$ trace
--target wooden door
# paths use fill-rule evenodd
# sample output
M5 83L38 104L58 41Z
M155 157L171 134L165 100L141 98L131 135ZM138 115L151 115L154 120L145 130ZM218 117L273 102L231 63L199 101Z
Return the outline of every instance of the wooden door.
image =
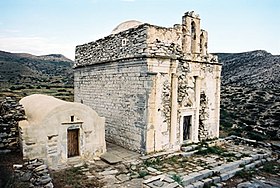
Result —
M71 129L73 130L68 130L67 133L67 137L68 141L67 146L68 144L68 158L70 157L79 156L79 129Z

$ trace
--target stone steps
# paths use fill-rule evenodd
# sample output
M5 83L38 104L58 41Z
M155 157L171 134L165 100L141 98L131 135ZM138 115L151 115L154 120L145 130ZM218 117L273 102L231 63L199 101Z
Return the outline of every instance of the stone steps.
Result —
M206 171L204 170L206 172L200 171L201 175L190 177L188 176L192 176L191 174L186 177L183 178L183 184L185 187L190 188L199 188L208 185L214 184L218 185L215 187L220 187L219 183L227 180L231 178L238 172L242 171L243 169L248 170L263 165L265 162L273 160L268 154L259 154L248 157L247 157L243 159L233 162L216 167L211 170ZM245 167L240 167L243 166Z
M211 169L205 169L197 172L193 172L187 175L183 176L180 185L172 179L170 175L163 174L156 176L154 176L148 179L143 181L143 184L147 187L154 187L152 188L161 187L169 187L173 188L177 187L198 188L211 185L211 184L216 185L212 187L222 187L221 182L225 181L231 178L238 172L244 170L242 169L248 170L263 165L265 162L273 160L269 154L256 154L246 157L237 161L232 162L215 167Z

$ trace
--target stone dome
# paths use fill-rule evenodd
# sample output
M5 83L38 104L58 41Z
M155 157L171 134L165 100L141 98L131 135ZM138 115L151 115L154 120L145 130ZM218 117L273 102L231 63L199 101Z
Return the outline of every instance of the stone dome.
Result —
M116 27L112 30L111 34L116 34L123 31L127 30L131 28L134 28L142 24L143 23L135 20L130 20L128 21L123 22Z

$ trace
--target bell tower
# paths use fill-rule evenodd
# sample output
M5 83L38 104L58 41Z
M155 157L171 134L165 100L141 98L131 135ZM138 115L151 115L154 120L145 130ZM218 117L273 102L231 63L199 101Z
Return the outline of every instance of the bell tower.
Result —
M182 31L183 35L182 40L182 45L184 53L188 53L186 54L192 53L194 54L201 53L200 46L200 38L201 34L200 25L200 20L199 15L195 14L194 11L190 11L192 12L186 12L183 17L182 20Z

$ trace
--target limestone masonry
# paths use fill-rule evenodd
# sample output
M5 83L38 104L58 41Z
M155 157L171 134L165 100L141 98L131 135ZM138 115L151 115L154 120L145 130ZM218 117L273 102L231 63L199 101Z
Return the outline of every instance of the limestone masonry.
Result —
M75 102L81 102L93 108L101 116L105 117L106 139L125 147L140 152L147 153L157 151L178 149L182 143L191 142L197 142L201 140L218 137L219 133L220 85L221 64L218 63L217 57L207 53L208 35L205 30L200 29L200 17L193 12L186 12L182 19L182 24L177 24L170 28L161 27L135 21L125 22L114 29L113 34L99 40L82 45L76 46L76 56L74 68L74 82Z

